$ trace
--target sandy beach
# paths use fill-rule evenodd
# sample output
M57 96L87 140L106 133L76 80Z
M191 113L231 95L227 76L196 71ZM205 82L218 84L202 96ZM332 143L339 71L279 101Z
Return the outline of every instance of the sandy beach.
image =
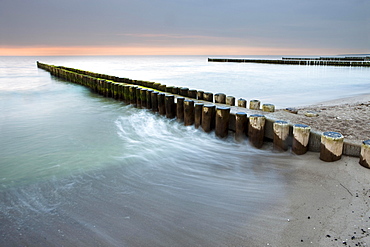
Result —
M289 208L291 217L287 219L288 223L281 236L281 242L278 246L365 246L370 245L370 190L369 186L370 170L360 166L358 158L343 156L340 161L329 163L321 161L318 153L310 152L300 157L297 156L292 170L287 173L287 181L300 180L297 184L287 186L290 199L287 204ZM283 110L278 110L273 116L295 123L302 123L310 125L314 129L320 131L337 131L343 134L346 139L359 144L363 141L370 138L369 118L370 114L370 95L361 95L354 97L326 102L313 106L296 108L299 114L289 113ZM307 117L303 114L308 111L316 112L319 116L313 117Z

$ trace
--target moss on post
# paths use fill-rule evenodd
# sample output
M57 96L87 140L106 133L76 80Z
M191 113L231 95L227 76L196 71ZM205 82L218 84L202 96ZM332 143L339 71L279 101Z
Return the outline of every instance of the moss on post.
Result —
M254 110L260 110L260 101L258 100L251 100L249 105L249 109Z
M233 96L227 96L226 99L226 104L230 106L235 106L235 97Z
M247 101L244 99L240 98L239 100L238 98L238 107L246 108L247 106Z

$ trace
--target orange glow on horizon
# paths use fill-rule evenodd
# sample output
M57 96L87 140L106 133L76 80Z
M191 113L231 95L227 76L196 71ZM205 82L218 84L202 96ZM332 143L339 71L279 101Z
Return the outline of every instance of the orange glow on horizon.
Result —
M196 46L162 47L101 47L103 46L95 47L88 46L86 47L81 46L65 47L0 47L0 56L78 56L123 55L281 55L285 54L290 55L307 55L330 54L336 54L340 53L339 51L303 49L288 48L256 47L221 46Z

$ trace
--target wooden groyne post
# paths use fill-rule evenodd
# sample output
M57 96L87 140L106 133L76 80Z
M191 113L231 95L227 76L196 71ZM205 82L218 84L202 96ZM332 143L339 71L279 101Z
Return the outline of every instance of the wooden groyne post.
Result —
M366 140L365 142L364 140L361 146L360 160L359 162L363 167L370 168L370 140Z
M273 123L273 130L274 134L273 139L274 148L278 150L282 150L284 151L288 150L288 146L289 130L289 126L288 122L278 120Z
M302 124L297 124L293 125L293 139L292 150L295 154L300 155L305 154L308 150L308 146L310 134L310 130L311 130L310 126Z
M341 134L337 132L324 132L321 136L321 138L320 159L324 161L329 162L335 161L341 159L342 154L343 150L343 146L344 136Z
M223 138L228 136L229 127L230 111L230 107L217 107L216 109L215 128L215 133L217 137Z
M264 115L258 114L252 114L254 115L250 115L249 119L248 132L248 136L251 143L257 148L261 148L263 145L265 126L266 119Z

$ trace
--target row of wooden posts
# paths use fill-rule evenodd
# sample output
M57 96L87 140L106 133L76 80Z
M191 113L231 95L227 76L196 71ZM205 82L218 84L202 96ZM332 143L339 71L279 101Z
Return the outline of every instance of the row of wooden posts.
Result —
M81 84L106 97L111 97L118 100L122 100L128 104L132 104L139 108L146 108L170 118L175 118L186 126L194 125L196 129L200 127L206 132L215 131L216 136L223 138L228 136L230 121L234 122L235 139L240 142L247 136L253 146L261 148L265 139L266 116L259 114L253 114L248 117L247 112L230 113L230 106L235 106L235 97L222 94L216 94L184 88L163 85L159 83L122 78L86 71L71 68L49 65L37 62L38 67L48 71L53 75L75 83ZM287 151L290 145L293 153L299 155L307 153L311 129L308 125L297 124L293 125L292 138L290 136L290 124L285 121L274 121L273 126L273 144L275 149ZM336 132L324 132L321 136L320 159L327 162L340 160L343 150L343 135ZM370 169L370 140L363 142L360 157L360 164ZM263 104L261 110L270 112L276 110L273 104ZM257 100L251 100L249 108L259 110L261 103ZM246 108L247 101L239 98L237 106ZM218 103L227 105L216 105Z

